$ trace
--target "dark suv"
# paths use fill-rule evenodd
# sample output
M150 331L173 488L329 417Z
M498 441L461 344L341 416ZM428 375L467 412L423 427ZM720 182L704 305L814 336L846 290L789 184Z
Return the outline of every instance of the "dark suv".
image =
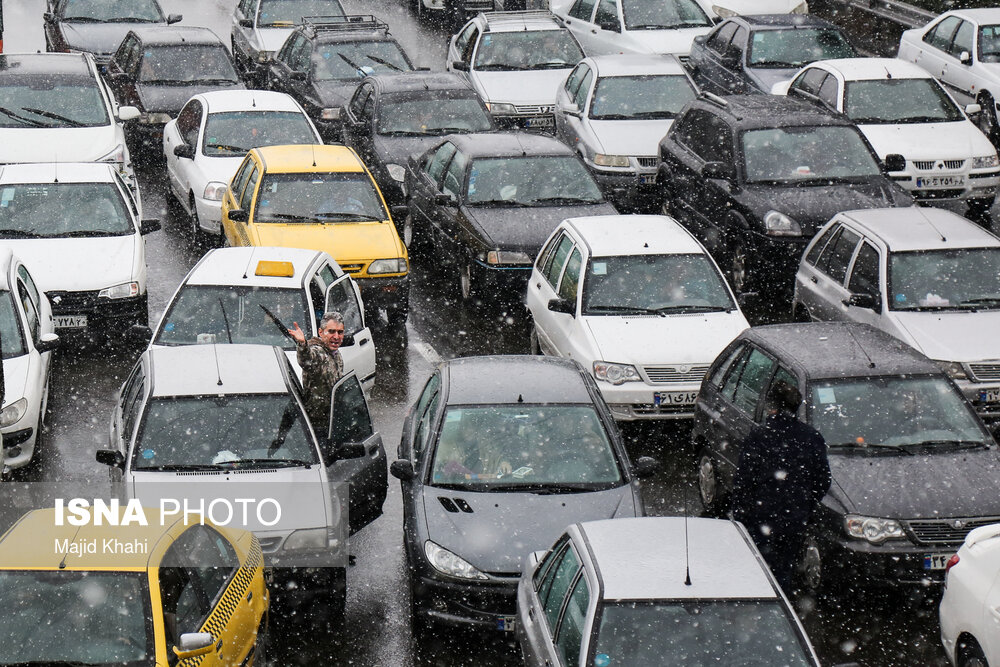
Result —
M866 139L850 120L800 100L776 96L717 96L705 93L685 107L660 143L657 182L663 184L664 208L691 229L728 272L732 287L738 294L757 291L766 279L774 298L790 297L797 263L809 239L835 214L845 210L912 205L912 197L887 177L885 172L903 169L904 156L890 154L883 165Z
M897 586L932 586L942 583L945 564L973 528L1000 521L1000 458L995 441L945 372L919 352L871 326L854 323L803 323L758 327L745 331L719 355L706 375L697 400L692 437L699 450L697 469L699 493L708 514L722 514L726 509L743 439L766 415L765 397L771 385L779 380L797 385L805 399L798 416L821 432L828 447L833 484L813 518L800 567L804 589L815 593L833 578L862 588L881 581Z

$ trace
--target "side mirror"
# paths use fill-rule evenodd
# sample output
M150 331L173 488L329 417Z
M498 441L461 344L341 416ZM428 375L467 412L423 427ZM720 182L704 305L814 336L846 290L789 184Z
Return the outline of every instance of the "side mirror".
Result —
M971 64L971 54L967 51L962 51L959 55L959 61L963 64Z
M407 215L409 211L409 207L405 205L396 205L391 207L391 215L395 218L403 219Z
M43 13L43 21L47 23L51 23L55 22L55 15L50 12L47 12Z
M964 109L967 115L971 116L979 114L982 112L982 105L974 103L965 106Z
M604 22L598 23L598 27L602 30L609 32L621 33L620 23L616 22L606 21L608 22Z
M148 345L152 338L153 333L151 328L149 326L140 324L135 324L128 330L127 337L138 346L140 345L144 347Z
M701 176L706 179L711 179L724 180L730 182L734 181L736 176L734 167L724 162L706 162L702 167L701 172Z
M452 69L456 71L468 72L470 69L469 64L463 61L452 61Z
M900 154L887 154L884 163L885 168L887 172L896 172L905 170L906 166L906 160L904 156Z
M41 353L56 349L60 343L60 339L58 335L54 333L43 333L35 344L36 350Z
M125 459L122 453L117 450L98 450L95 455L97 462L110 467L116 467L124 470L125 466Z
M562 106L558 108L560 112L566 114L564 115L580 118L582 117L582 111L578 108L574 106Z
M702 45L706 42L706 36L704 35L697 35L699 36L695 36L693 41L697 44Z
M189 144L180 144L174 147L173 154L177 157L192 160L195 158L195 152L193 147Z
M868 293L852 293L847 300L843 301L844 305L851 306L873 310L880 310L879 306L880 306L879 300L875 295Z
M305 81L307 78L307 74L300 70L292 70L289 75L290 79L298 81Z
M575 315L575 303L563 298L554 298L549 300L547 307L549 311L568 314L572 316Z
M142 219L140 222L140 235L146 235L158 231L162 228L160 220L155 218L151 218L149 219Z
M434 195L433 201L434 205L441 206L455 206L457 202L456 201L453 195L445 193L438 193Z
M247 223L249 218L248 212L242 209L231 209L228 213L229 220L233 222L240 222Z
M181 22L183 18L183 14L169 14L167 17L167 25L170 25Z
M141 115L140 110L134 106L122 106L118 108L117 118L122 121L127 121L136 119Z
M653 457L643 456L637 459L633 467L634 474L640 479L652 476L659 468L659 461Z
M253 23L251 19L244 18L239 20L238 23L241 27L249 28L253 28Z
M399 459L394 461L390 465L390 474L394 477L402 481L409 481L413 480L415 476L415 472L411 461L404 459Z
M353 334L345 334L341 343L340 347L349 347L355 345L355 339Z
M740 65L741 55L740 51L728 51L721 56L721 62L723 66L729 69L737 68Z
M348 459L354 459L364 457L366 452L364 443L343 443L335 448L335 453L337 460Z
M177 645L173 647L173 651L179 661L205 655L211 652L215 642L214 637L209 633L185 633L181 635Z

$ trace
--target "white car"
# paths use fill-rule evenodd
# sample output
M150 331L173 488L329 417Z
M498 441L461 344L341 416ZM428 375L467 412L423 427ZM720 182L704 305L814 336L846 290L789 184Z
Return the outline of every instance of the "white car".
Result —
M669 56L642 54L624 54L588 57L581 61L558 89L556 100L556 136L565 143L577 149L606 197L615 204L625 206L660 205L663 192L655 185L659 143L686 102L698 96L695 85L676 59Z
M159 219L142 220L137 203L115 167L105 163L9 164L0 168L0 241L11 248L31 271L40 290L45 292L51 302L56 329L85 330L93 334L121 333L148 321L144 235L160 229Z
M565 219L545 243L533 267L525 300L533 319L532 352L572 358L592 373L616 420L690 418L705 371L719 353L739 334L749 326L721 272L701 244L674 219L664 216L595 216Z
M904 31L901 36L897 57L916 64L938 79L959 97L960 101L978 103L982 108L979 124L984 133L996 144L1000 144L1000 128L997 121L1000 98L1000 7L949 10L923 27Z
M746 16L753 15L776 14L809 14L809 8L806 0L699 0L710 14L722 19L740 15Z
M322 144L320 135L300 105L285 93L251 90L227 90L208 92L193 96L183 107L176 118L166 124L163 131L163 150L171 193L188 216L193 234L207 233L217 237L221 236L221 202L224 191L248 151L258 146L292 144Z
M695 0L591 0L577 0L568 3L554 4L553 11L579 41L588 56L628 52L670 54L682 57L687 56L695 37L709 33L714 24L706 10Z
M584 56L579 44L569 31L558 23L555 16L547 11L480 13L466 24L450 41L446 65L447 71L464 73L490 112L500 129L537 129L552 132L554 125L553 108L557 89L568 73Z
M941 640L950 663L958 667L983 667L1000 664L1000 523L974 528L966 537L964 543L948 563L944 591L939 607L939 617Z
M986 213L993 204L1000 181L1000 162L993 144L966 115L980 112L975 104L962 110L934 77L918 66L899 59L881 58L850 58L814 62L800 70L790 82L776 85L772 90L815 102L834 111L843 113L856 123L882 160L889 154L902 154L906 159L906 170L889 172L890 178L913 194L918 201L962 199L976 213Z
M308 338L317 335L319 318L325 311L339 311L345 318L345 335L353 337L353 344L340 347L345 374L354 371L368 394L374 385L376 361L375 345L364 315L364 308L357 285L327 252L283 247L237 247L211 250L193 267L174 293L152 335L151 347L160 347L212 343L254 343L281 346L300 377L294 344L268 317L261 306L267 309L289 329L297 322Z
M38 288L26 266L6 246L0 246L0 341L2 348L3 409L0 413L0 432L3 438L3 454L0 458L0 467L17 468L30 464L38 442L47 407L51 352L58 345L59 339L54 333L51 308L47 298Z

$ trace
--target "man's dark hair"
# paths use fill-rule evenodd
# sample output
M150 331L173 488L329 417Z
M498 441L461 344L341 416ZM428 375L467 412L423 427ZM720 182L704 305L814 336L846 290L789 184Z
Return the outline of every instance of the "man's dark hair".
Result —
M767 399L770 406L775 409L795 414L802 401L802 397L798 388L783 380L778 380L773 384L768 393Z

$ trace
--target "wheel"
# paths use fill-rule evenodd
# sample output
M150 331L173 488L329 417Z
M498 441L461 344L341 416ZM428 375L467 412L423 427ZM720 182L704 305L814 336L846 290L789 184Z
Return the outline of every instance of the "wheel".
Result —
M705 514L710 517L721 517L721 492L715 462L708 450L703 449L698 462L697 476L699 493Z
M476 294L471 257L466 259L460 266L458 272L458 280L459 294L463 302L470 302L475 298Z
M542 355L543 353L540 347L537 331L537 327L533 324L532 327L529 338L530 352L533 355Z
M960 642L958 650L958 654L957 667L989 667L987 660L979 644L973 638Z
M729 273L730 281L730 286L737 295L749 291L750 282L749 257L745 244L741 241L736 241L730 251L730 269Z
M980 129L995 146L1000 138L1000 127L997 120L995 103L993 99L989 94L984 93L979 96L978 101L982 109L978 118L978 125Z
M824 574L823 569L822 557L818 546L813 538L807 537L805 543L802 559L799 568L800 587L804 593L815 596L820 594L824 582L823 578Z
M192 240L197 243L201 240L204 234L201 228L194 196L192 194L189 199L188 225Z
M419 256L426 247L426 240L423 233L418 233L415 227L415 223L412 212L407 212L403 225L403 241L411 256Z

